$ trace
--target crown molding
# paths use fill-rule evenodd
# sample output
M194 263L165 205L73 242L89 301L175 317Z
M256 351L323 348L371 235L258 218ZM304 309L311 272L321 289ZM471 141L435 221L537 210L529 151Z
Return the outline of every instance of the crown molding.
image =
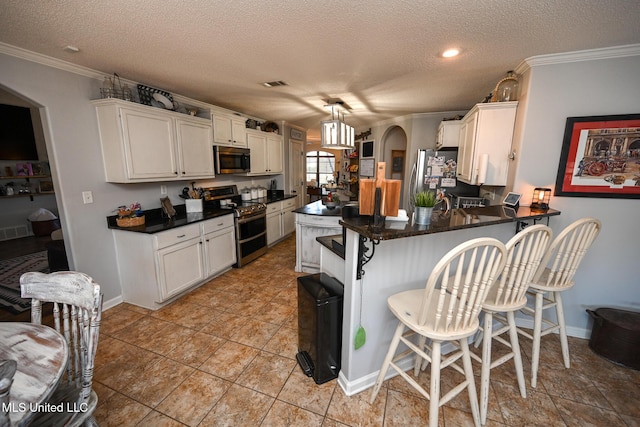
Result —
M613 59L618 58L636 56L640 55L640 43L620 46L594 49L580 51L541 55L530 57L522 61L515 70L516 74L521 74L529 68L541 66L580 62L585 61Z
M0 53L2 53L22 59L65 71L91 78L100 79L104 78L108 74L85 67L74 64L58 59L21 48L1 42L0 43Z

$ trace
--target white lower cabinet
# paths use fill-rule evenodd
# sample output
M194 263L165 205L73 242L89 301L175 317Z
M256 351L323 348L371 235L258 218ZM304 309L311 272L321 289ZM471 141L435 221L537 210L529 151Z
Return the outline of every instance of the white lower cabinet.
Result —
M157 251L156 257L160 295L160 300L164 301L201 282L204 278L204 264L202 256L202 242L199 235L198 237L183 242L177 243Z
M236 261L234 221L233 215L229 214L202 222L190 224L153 234L142 233L122 230L114 230L118 259L123 301L154 310L166 305L171 299L197 286L212 277L219 274L232 266Z
M267 244L270 246L295 231L295 215L293 211L296 209L296 199L294 198L268 204L267 207Z
M225 270L237 261L235 245L236 247L234 224L232 215L227 215L218 219L206 221L202 224L204 240L204 253L206 273L207 278L213 276Z

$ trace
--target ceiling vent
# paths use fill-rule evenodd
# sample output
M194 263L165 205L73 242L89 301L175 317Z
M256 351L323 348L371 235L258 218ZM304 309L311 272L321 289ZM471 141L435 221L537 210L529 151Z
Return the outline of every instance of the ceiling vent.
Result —
M269 88L274 87L281 86L285 86L289 85L285 82L283 81L273 81L271 82L266 82L262 83L262 85Z

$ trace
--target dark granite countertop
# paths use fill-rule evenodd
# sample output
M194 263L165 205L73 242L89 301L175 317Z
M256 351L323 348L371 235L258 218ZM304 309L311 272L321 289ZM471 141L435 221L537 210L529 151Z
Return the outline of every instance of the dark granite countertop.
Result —
M282 192L282 194L279 193L266 198L265 202L268 204L277 202L297 197L296 195L292 194L284 194L284 192ZM278 191L282 191L280 190L275 190Z
M186 205L175 205L176 217L171 220L164 215L161 208L148 210L145 210L145 224L133 227L119 227L116 222L116 215L107 217L108 228L113 229L151 234L202 221L233 213L230 209L214 208L204 208L203 212L199 213L186 213ZM277 190L275 194L270 194L271 197L263 199L265 203L269 204L296 197L296 195L286 194L281 190Z
M107 217L108 228L113 229L135 232L151 234L171 229L178 227L203 221L221 216L234 214L230 209L205 209L200 213L186 213L186 205L175 205L176 217L172 219L167 218L163 213L161 208L148 210L144 210L145 216L145 224L133 227L119 227L116 222L116 215Z
M500 205L495 206L453 209L447 212L434 210L430 225L414 225L411 220L407 222L393 221L385 221L384 226L374 230L372 216L364 216L342 219L339 224L366 237L376 240L386 240L416 236L469 228L486 226L490 225L546 218L552 216L560 215L560 211L552 209L545 211L532 210L528 207L520 207L517 211Z
M344 202L337 206L333 208L329 208L324 205L320 199L295 210L294 213L298 213L310 215L325 216L342 216L342 207L348 204L354 204L354 202ZM356 207L358 202L355 202Z

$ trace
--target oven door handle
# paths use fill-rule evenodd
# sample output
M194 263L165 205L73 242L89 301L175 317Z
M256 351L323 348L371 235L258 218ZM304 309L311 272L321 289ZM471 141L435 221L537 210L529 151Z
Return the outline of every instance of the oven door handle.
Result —
M254 221L254 220L262 218L266 218L266 212L259 212L259 213L246 216L238 218L238 221L237 219L238 224L243 224Z

